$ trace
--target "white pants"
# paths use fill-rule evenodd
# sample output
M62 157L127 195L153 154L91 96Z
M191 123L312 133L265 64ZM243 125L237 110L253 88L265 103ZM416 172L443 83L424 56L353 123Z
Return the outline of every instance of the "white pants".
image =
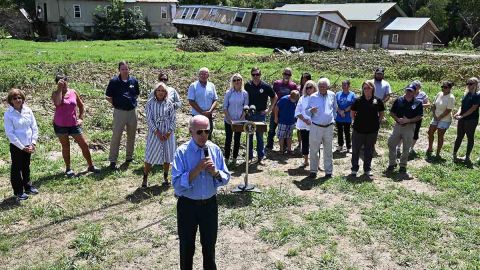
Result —
M328 127L320 127L312 124L310 127L310 136L309 140L310 146L310 171L316 173L318 170L319 162L321 155L320 151L320 147L323 143L324 165L324 169L326 174L332 174L333 170L333 158L332 145L334 129L333 124Z

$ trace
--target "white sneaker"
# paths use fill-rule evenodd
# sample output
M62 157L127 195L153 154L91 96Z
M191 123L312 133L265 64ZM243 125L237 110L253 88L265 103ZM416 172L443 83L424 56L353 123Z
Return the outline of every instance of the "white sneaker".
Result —
M366 170L365 175L370 177L374 175L373 174L372 171L367 171Z

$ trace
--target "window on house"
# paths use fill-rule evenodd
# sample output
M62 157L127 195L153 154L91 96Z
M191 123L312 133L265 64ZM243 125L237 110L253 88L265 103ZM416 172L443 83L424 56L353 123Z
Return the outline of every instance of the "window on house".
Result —
M210 8L209 15L213 16L217 15L218 10L216 8L212 8L211 10Z
M325 26L324 31L322 37L323 40L328 42L330 43L334 43L339 27L327 22L325 22Z
M74 18L81 18L81 10L80 5L75 5L73 6L74 10Z
M167 19L167 7L161 7L161 19Z
M320 36L323 25L323 20L320 20L319 18L317 26L315 30L315 35Z
M195 19L198 13L199 9L200 8L194 8L192 13L190 17L190 19Z
M234 21L237 22L238 22L242 23L244 19L245 15L245 12L239 11L237 11L235 17Z
M181 19L186 19L187 15L189 11L189 8L185 8L182 14Z
M392 43L398 43L399 35L397 34L393 34L392 37Z

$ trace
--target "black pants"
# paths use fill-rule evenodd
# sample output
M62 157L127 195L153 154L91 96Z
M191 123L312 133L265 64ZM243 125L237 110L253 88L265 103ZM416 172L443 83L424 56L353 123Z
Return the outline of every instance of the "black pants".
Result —
M12 144L10 144L10 151L12 163L11 166L11 175L10 173L11 184L15 195L19 195L23 194L26 190L30 188L29 181L30 183L30 166L31 154L24 151Z
M351 142L350 129L351 123L337 122L336 121L338 140L338 144L339 146L343 146L344 144L344 135L347 149L351 149Z
M225 141L225 151L224 155L225 159L229 159L230 157L232 138L232 134L234 138L233 157L235 160L238 156L240 145L241 136L241 132L233 132L232 127L232 125L225 122L225 130L226 134Z
M414 135L413 139L416 140L420 139L419 138L419 132L422 124L422 120L418 120L420 121L416 122L415 131L414 130Z
M274 121L274 116L272 115L270 115L270 120L268 134L267 139L267 143L265 147L269 149L273 149L274 142L274 138L276 134L276 131L277 125Z
M217 237L218 223L218 206L216 196L214 196L208 200L201 203L184 197L180 197L177 202L177 226L180 244L180 270L191 270L193 266L193 258L195 251L195 241L197 229L198 227L200 231L200 241L202 246L203 262L203 269L208 270L216 270L215 255L215 246Z
M210 132L208 136L208 139L211 140L214 128L213 117L212 115L212 117L208 117L210 126Z
M300 131L302 144L302 155L309 155L309 130L305 130L301 129Z
M359 133L354 130L353 132L352 139L353 146L352 151L352 161L351 159L352 166L351 170L358 172L359 168L359 163L360 151L363 145L364 147L364 153L363 166L364 172L371 171L371 162L373 158L374 148L377 139L378 133Z
M464 120L462 119L458 121L457 130L457 135L454 146L454 151L452 151L456 154L462 142L465 135L467 136L467 144L466 157L469 158L474 146L474 140L475 130L478 123L478 119Z

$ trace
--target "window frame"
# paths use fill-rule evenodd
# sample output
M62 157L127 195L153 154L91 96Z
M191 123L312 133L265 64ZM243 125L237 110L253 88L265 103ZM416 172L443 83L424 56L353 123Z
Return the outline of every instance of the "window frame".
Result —
M181 19L186 19L187 16L189 11L190 11L190 8L185 8L181 16Z
M392 34L392 43L398 43L399 41L399 34Z
M74 15L73 13L75 19L82 18L81 15L81 6L78 4L74 4L73 7L73 11ZM76 9L78 6L78 11ZM77 14L78 12L78 17L77 18Z
M197 16L199 11L199 10L198 6L197 8L194 8L190 16L190 19L196 19Z
M236 11L236 12L233 22L236 22L243 23L244 19L245 19L246 13L245 11ZM243 16L242 16L240 21L236 19L239 18L240 18L239 13L243 13Z
M161 14L160 18L163 19L168 19L168 11L167 7L162 6L161 9Z

